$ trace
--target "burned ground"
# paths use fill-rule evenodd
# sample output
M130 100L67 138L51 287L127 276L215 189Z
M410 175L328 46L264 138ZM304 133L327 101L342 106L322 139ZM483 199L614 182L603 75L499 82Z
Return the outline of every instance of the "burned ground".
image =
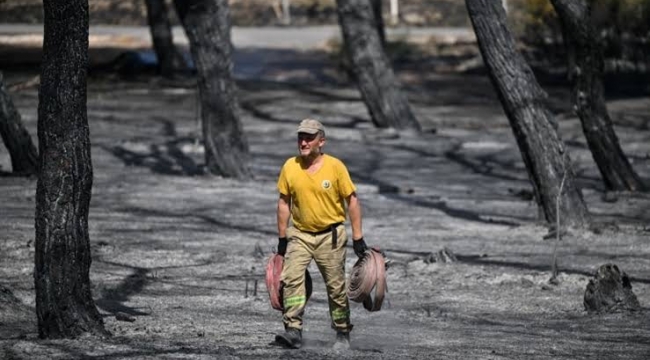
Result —
M91 276L95 300L113 337L106 339L38 340L33 312L34 302L33 262L35 180L9 176L10 160L6 150L0 146L0 163L4 176L0 178L0 283L20 300L21 312L1 313L0 358L15 359L207 359L266 358L561 359L646 359L650 354L647 308L650 301L650 196L620 193L616 202L603 201L603 187L564 87L547 87L563 139L568 145L588 207L602 231L569 235L558 245L559 285L549 285L553 240L543 240L548 230L538 222L525 169L509 126L487 77L479 73L426 73L426 66L400 66L399 75L425 133L421 137L374 130L358 93L323 52L270 51L277 59L246 73L245 61L236 63L242 119L251 149L254 180L242 182L205 175L196 119L196 94L190 80L170 82L147 76L126 79L113 73L95 72L89 80L88 109L95 180L89 222L93 260ZM263 283L264 262L275 244L276 177L283 161L296 153L294 129L299 119L309 116L320 118L328 128L327 152L346 161L363 205L366 242L383 247L391 261L388 300L380 313L368 313L358 304L352 305L353 349L345 354L329 350L334 338L327 316L327 302L322 279L314 275L315 290L305 318L306 348L291 352L269 345L275 332L281 331L280 314L269 306ZM592 315L585 312L581 299L589 278L599 265L614 262L629 275L643 311L632 314ZM650 180L650 99L626 94L608 102L624 150L646 182ZM36 142L37 88L26 86L11 93ZM6 71L7 84L15 84L31 79L36 70ZM430 255L445 248L457 255L458 263L435 263ZM116 314L127 314L134 322L116 320ZM240 55L249 50L259 59L259 49L240 49ZM348 250L348 269L355 255Z

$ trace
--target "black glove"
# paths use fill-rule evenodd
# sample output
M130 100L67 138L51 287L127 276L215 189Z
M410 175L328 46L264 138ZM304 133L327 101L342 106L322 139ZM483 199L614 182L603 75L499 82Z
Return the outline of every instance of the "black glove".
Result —
M363 238L363 237L357 240L353 240L353 248L355 253L359 258L363 257L365 252L368 248Z
M288 241L287 237L279 237L278 240L277 253L282 256L284 256L286 252L287 248Z

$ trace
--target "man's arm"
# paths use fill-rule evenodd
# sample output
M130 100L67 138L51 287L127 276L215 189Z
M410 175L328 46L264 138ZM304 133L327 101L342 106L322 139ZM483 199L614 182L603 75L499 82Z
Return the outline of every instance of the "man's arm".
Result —
M282 238L286 237L286 232L288 225L290 217L291 195L286 195L280 194L277 207L277 217L278 237Z
M355 191L350 196L346 198L348 206L348 211L351 224L352 232L352 236L353 240L358 240L363 238L362 225L362 214L360 202Z

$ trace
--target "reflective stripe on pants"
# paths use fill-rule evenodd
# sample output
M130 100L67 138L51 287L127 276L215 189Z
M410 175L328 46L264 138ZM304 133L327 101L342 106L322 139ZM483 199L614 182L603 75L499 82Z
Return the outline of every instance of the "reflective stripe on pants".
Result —
M283 321L285 327L302 329L302 319L306 303L305 271L313 258L324 279L327 290L330 315L332 322L332 327L338 331L347 332L351 330L349 305L346 288L345 269L347 236L344 225L338 225L337 230L337 240L332 242L332 232L328 231L324 233L316 235L301 231L293 227L286 230L289 240L281 278L283 286L283 304L284 308Z

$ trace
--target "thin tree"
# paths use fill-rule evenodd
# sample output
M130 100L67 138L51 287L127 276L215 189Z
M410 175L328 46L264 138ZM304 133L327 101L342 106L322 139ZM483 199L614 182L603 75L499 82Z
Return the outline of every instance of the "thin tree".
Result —
M182 55L176 48L173 42L173 35L168 14L168 10L164 0L145 0L147 12L147 17L151 34L153 46L155 52L158 60L158 70L161 75L165 77L173 77L176 70L186 70L187 67Z
M537 201L547 223L552 224L559 215L565 226L581 228L589 225L589 215L581 193L576 184L570 158L557 132L553 116L546 105L547 95L537 82L532 71L520 53L516 51L514 39L506 23L506 15L501 1L485 0L466 0L467 9L475 31L479 47L490 77L511 125L532 184ZM560 186L563 176L566 176L564 183L564 191L560 194ZM556 210L557 197L561 197L561 206Z
M383 18L383 11L382 0L371 0L372 7L376 25L382 47L385 49L386 44L385 25Z
M337 0L337 10L346 52L350 59L354 76L375 127L383 128L410 129L420 132L421 128L395 76L391 65L384 51L377 28L376 20L370 0Z
M587 143L600 172L607 190L620 191L628 190L633 191L647 190L642 181L632 167L621 148L608 113L604 98L604 88L602 79L604 68L603 50L594 27L591 22L591 2L583 0L551 0L553 5L559 17L569 58L569 76L573 84L573 99L576 111L580 119Z
M232 46L230 34L231 29L228 0L174 0L177 12L189 40L191 53L198 72L198 83L201 108L202 127L205 150L206 167L210 173L227 177L250 178L248 146L239 117L239 106L236 94L236 88L232 73Z
M88 0L44 0L44 37L38 111L39 167L36 196L35 287L39 335L43 338L71 338L86 333L106 335L102 319L92 298L89 274L91 259L88 228L88 216L93 178L86 104L86 87L88 60Z
M5 87L3 74L0 71L0 135L5 145L9 152L11 159L13 173L20 175L34 175L37 173L38 155L37 150L33 143L30 135L22 123L20 114L17 110Z

